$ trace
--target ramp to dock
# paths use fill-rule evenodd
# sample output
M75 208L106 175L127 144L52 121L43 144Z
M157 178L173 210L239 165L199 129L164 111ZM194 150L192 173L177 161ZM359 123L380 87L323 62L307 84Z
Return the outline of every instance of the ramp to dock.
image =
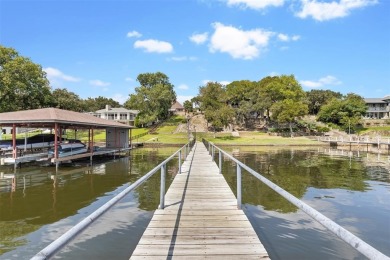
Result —
M139 259L269 259L268 254L243 211L237 208L237 200L218 168L203 143L197 142L182 166L182 173L176 175L165 197L165 209L157 209L152 219L139 242L130 259L134 260Z

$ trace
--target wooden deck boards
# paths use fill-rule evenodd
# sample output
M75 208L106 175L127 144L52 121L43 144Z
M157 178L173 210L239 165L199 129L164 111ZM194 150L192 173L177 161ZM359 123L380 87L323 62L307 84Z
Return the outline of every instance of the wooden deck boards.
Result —
M182 165L182 174L177 175L171 185L165 197L165 209L157 210L139 242L130 259L134 260L143 259L269 259L268 255L243 211L238 209L236 198L223 177L202 143L197 143Z

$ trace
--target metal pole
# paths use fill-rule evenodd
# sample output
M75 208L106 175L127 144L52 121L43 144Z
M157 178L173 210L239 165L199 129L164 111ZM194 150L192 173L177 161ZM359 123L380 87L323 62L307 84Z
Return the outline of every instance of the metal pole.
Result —
M237 208L240 209L241 209L242 203L242 191L241 174L241 168L239 164L237 162Z
M222 172L222 153L220 149L219 151L219 174L223 173Z
M179 152L179 159L178 157L179 160L178 165L179 163L178 167L179 169L178 173L181 174L181 149Z
M166 164L163 164L161 167L161 175L160 192L160 203L159 207L160 209L164 209L165 205L164 206L165 200L165 172Z

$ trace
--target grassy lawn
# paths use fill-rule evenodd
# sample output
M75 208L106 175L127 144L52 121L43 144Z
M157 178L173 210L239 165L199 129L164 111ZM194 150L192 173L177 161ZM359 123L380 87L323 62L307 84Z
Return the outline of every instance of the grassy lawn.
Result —
M305 137L297 137L289 138L291 137L271 136L266 133L252 132L240 132L240 137L234 137L230 135L226 135L218 136L217 134L216 138L212 137L206 139L216 144L224 145L228 144L243 145L310 145L323 144L314 140L309 139Z
M359 130L359 135L380 135L383 137L390 137L390 126L379 126L375 127L363 128L360 132Z

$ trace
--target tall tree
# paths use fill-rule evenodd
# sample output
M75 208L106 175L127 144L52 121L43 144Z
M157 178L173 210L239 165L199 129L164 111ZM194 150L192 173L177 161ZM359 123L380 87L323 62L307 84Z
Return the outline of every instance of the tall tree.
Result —
M313 115L317 115L320 110L320 108L334 98L340 99L344 96L340 93L329 90L312 90L308 92L306 92L307 96L309 112L309 114Z
M296 119L305 115L308 113L308 107L306 101L306 94L298 82L293 75L284 75L271 78L267 84L265 84L265 93L272 102L270 109L272 113L272 118L278 122L283 123L287 123L289 124L291 136L292 136L292 124Z
M361 120L363 115L366 113L367 109L366 103L362 97L353 93L349 93L345 98L340 99L334 98L329 102L326 105L322 106L318 114L317 119L322 122L335 124L341 126L344 130L349 131L354 131Z
M154 73L146 73L138 75L137 80L141 85L135 89L135 94L131 94L124 105L126 108L139 110L138 118L137 122L141 125L160 120L163 120L167 118L169 114L169 110L176 99L176 93L174 92L173 85L169 82L169 78L164 74L160 72Z
M198 97L199 98L201 110L205 112L205 117L207 121L213 125L214 133L221 127L226 127L233 122L234 115L234 111L227 103L227 96L226 92L224 88L220 83L216 82L207 82L206 86L200 87L199 92L200 93Z
M81 112L84 110L83 103L82 99L76 94L73 92L69 91L65 88L61 89L56 89L53 91L54 105L57 108L79 112Z
M108 105L112 107L119 107L121 106L119 102L116 101L111 98L108 98L100 96L99 97L93 98L90 97L84 100L83 102L84 110L88 112L93 112L102 109L104 109L106 105Z
M184 100L183 106L186 113L192 112L193 110L193 105L191 101L187 100L185 102Z
M11 48L7 48L0 45L0 112L4 112L48 107L52 105L52 100L51 89L45 73L40 65L34 63L28 58L19 55L17 51Z

